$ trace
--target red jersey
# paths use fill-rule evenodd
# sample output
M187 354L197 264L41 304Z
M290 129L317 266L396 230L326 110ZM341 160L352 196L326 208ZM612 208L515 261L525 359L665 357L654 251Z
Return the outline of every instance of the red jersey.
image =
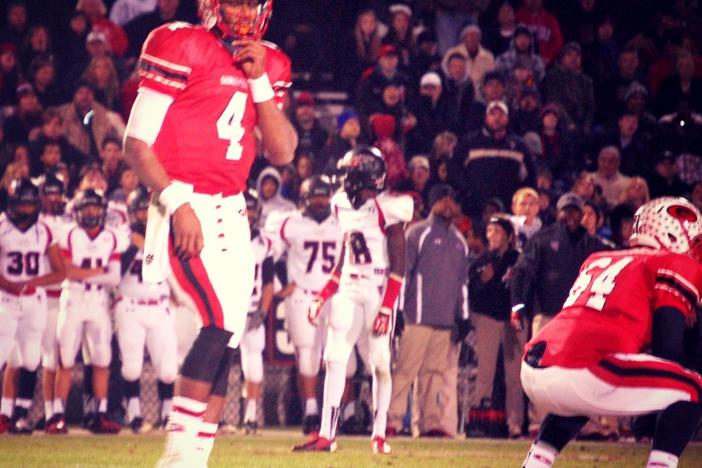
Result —
M572 287L561 312L536 335L526 346L527 351L537 343L544 341L548 344L540 365L547 366L554 365L569 368L584 367L597 362L606 355L614 353L638 353L646 351L650 347L653 312L662 307L673 307L687 316L694 314L694 308L700 299L699 292L702 288L702 265L687 255L651 249L638 248L611 252L599 252L592 255L583 263L578 277Z
M257 111L250 92L246 76L240 67L233 62L232 55L214 34L202 27L179 22L162 25L150 33L143 47L139 63L140 89L146 88L174 97L152 148L171 178L194 185L196 191L213 194L217 193L234 194L244 191L251 166L256 154L254 130L257 123ZM275 92L275 101L281 106L291 82L290 59L272 44L263 42L266 47L265 69Z

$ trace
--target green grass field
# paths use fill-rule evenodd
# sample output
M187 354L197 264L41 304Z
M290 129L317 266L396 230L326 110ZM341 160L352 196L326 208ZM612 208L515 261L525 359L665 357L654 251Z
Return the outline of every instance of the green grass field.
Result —
M259 436L226 435L218 438L210 462L209 467L298 467L302 468L325 467L402 467L438 468L445 467L518 467L530 444L526 441L464 440L435 440L400 438L391 440L393 454L386 456L373 455L370 451L368 439L364 437L340 437L338 441L339 449L335 454L302 454L290 452L291 446L304 440L295 430L267 430ZM153 467L163 448L163 435L134 436L125 431L121 436L96 436L81 434L48 437L42 434L29 437L0 435L0 467ZM644 444L576 443L564 450L557 462L556 467L643 467L649 450ZM702 444L692 444L681 459L680 467L702 467Z

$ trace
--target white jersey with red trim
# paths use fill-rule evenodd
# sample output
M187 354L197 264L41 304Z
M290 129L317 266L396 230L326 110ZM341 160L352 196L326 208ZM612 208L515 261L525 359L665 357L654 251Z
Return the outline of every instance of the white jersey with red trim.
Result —
M272 262L273 252L273 244L271 239L259 232L251 241L251 245L253 250L255 263L254 286L251 297L251 301L249 310L253 312L259 310L262 293L263 283L263 266L265 261L270 258Z
M149 282L145 283L142 276L143 254L143 249L138 251L122 277L118 289L118 295L127 298L141 300L158 300L170 297L170 289L166 281L161 281L157 283Z
M118 238L114 231L108 228L104 228L92 239L83 228L77 225L74 225L67 228L61 236L59 240L59 246L64 257L70 261L73 266L84 268L107 267L110 261L115 260L119 261L121 253L120 247L118 243ZM72 285L79 284L91 285L91 280L70 280L66 279L62 285L64 289Z
M386 192L382 192L375 197L368 200L358 209L354 209L345 192L337 192L331 200L332 212L338 220L343 235L345 246L345 256L342 270L344 274L356 274L366 276L374 276L386 274L389 267L389 261L386 237L386 229L390 226L400 223L407 223L412 219L413 211L413 199L408 195L393 194Z
M274 243L277 257L287 252L286 266L289 280L295 282L298 287L308 291L318 292L324 285L337 262L337 258L341 250L342 234L339 222L333 215L320 223L298 210L287 215L277 232Z
M0 272L8 281L17 282L26 281L44 275L48 273L46 257L48 248L54 241L54 235L49 227L44 222L38 221L24 232L19 229L5 217L0 222Z
M41 213L39 217L39 221L42 222L48 226L53 238L52 244L58 244L61 234L72 221L71 217L67 214L61 215L52 215ZM61 288L60 284L49 285L45 288L49 296L56 297L60 294ZM43 259L47 273L51 268L48 256L44 256Z

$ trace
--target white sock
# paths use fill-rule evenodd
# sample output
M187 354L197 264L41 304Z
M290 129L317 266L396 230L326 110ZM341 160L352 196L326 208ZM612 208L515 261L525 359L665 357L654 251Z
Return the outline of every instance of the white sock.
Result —
M28 410L31 406L32 400L19 398L15 400L15 405L21 408L27 409Z
M53 412L54 414L59 413L64 413L64 401L59 398L55 398L53 404Z
M533 443L523 463L522 468L545 468L553 466L555 460L559 452L554 447L547 443L540 441L538 441Z
M195 451L197 447L198 435L201 430L202 424L202 418L207 407L207 403L180 396L175 396L173 400L172 410L166 427L167 435L165 458L182 459Z
M307 398L305 401L305 405L304 412L305 416L316 415L318 415L319 412L318 405L316 398Z
M385 436L387 421L387 415L389 408L392 390L392 380L390 372L383 372L376 369L373 375L373 385L377 390L375 393L375 397L374 419L372 437L379 436L384 438Z
M53 401L49 400L44 402L45 420L49 420L53 415Z
M2 397L0 400L0 414L11 418L14 406L14 399Z
M96 402L94 397L84 395L83 398L83 413L86 414L91 413L95 413L96 411Z
M196 457L199 462L199 466L206 466L214 444L216 433L218 429L218 424L212 423L202 422L199 432L198 431L195 451Z
M172 403L172 399L166 399L162 401L161 412L161 421L167 421L171 411Z
M107 411L107 399L100 399L98 403L98 412L101 413L106 413Z
M649 468L664 468L676 468L678 465L678 457L670 453L659 450L652 450L649 456L646 467Z
M141 417L141 413L140 400L138 397L133 397L128 399L127 406L127 415L128 421L132 421L136 418Z
M321 420L320 436L330 440L334 439L339 416L339 407L345 384L346 365L338 362L327 362L324 388L323 405Z
M341 416L342 421L345 421L351 418L355 415L355 406L356 406L354 401L351 401L344 406L342 417Z
M246 399L245 415L245 419L244 417L245 422L257 422L257 403L256 399Z

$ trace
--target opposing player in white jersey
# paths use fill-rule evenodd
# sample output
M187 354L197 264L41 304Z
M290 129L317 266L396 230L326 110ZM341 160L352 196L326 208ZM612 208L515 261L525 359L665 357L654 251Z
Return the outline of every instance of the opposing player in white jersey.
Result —
M314 298L324 286L336 263L336 257L340 250L342 236L338 221L331 213L330 201L332 194L332 186L326 176L312 176L304 181L300 189L301 206L299 210L288 212L277 230L274 242L276 257L286 256L288 284L284 289L285 300L284 305L287 331L294 346L300 377L300 393L304 408L303 431L307 434L318 431L320 422L318 406L316 397L317 377L319 372L326 331L324 327L311 325L307 317L307 313ZM325 323L328 307L327 303L320 317L320 322Z
M121 270L122 278L119 285L115 302L115 327L122 360L121 374L124 380L124 391L127 402L127 419L133 432L138 433L147 432L151 426L145 422L141 412L140 393L140 378L143 367L145 345L157 378L157 390L161 405L161 422L165 423L170 412L177 369L177 343L174 317L169 310L170 289L167 282L147 283L143 282L142 271L145 230L150 197L145 189L139 188L128 195L127 202L131 233L131 243L121 257Z
M378 148L361 146L346 153L339 164L343 192L337 193L332 199L332 211L339 221L344 238L341 258L328 282L316 297L309 310L309 320L315 324L319 319L323 303L332 296L324 360L326 367L323 407L320 432L305 443L294 448L295 451L334 451L336 447L335 436L348 359L354 345L365 343L368 349L360 349L361 354L366 354L372 376L374 417L371 445L373 452L382 454L391 453L384 437L391 394L390 351L391 332L394 324L394 307L401 288L405 266L405 248L404 225L411 220L413 213L413 199L406 195L394 195L382 191L386 172L383 157Z
M273 285L274 269L272 241L262 233L257 225L257 221L260 216L261 209L257 195L253 190L247 190L245 194L247 213L251 230L251 239L255 262L254 287L252 293L250 307L247 317L246 328L240 343L241 355L241 363L245 381L244 394L246 402L243 423L246 434L255 434L258 428L257 417L257 402L260 397L263 378L263 353L265 345L265 319L273 301Z
M65 274L54 236L48 226L38 220L40 209L39 189L28 179L19 179L12 184L9 191L7 215L0 222L0 369L7 361L9 370L4 377L10 380L4 385L2 403L0 407L0 432L8 429L14 433L25 434L33 432L27 419L36 381L36 372L41 356L41 341L46 323L47 306L44 286L60 282ZM14 382L17 377L19 384L15 395L11 395Z
M54 403L54 414L47 422L47 433L66 433L66 426L64 413L71 382L71 370L75 362L76 355L84 339L93 371L93 391L98 404L98 413L89 426L92 431L98 433L117 433L121 427L107 416L107 391L111 350L112 327L109 312L109 296L107 288L117 286L120 280L120 253L117 237L113 231L104 227L106 210L105 198L92 188L78 192L74 200L73 209L77 225L71 227L62 234L59 243L66 267L66 279L62 286L57 327L59 348L59 364Z

